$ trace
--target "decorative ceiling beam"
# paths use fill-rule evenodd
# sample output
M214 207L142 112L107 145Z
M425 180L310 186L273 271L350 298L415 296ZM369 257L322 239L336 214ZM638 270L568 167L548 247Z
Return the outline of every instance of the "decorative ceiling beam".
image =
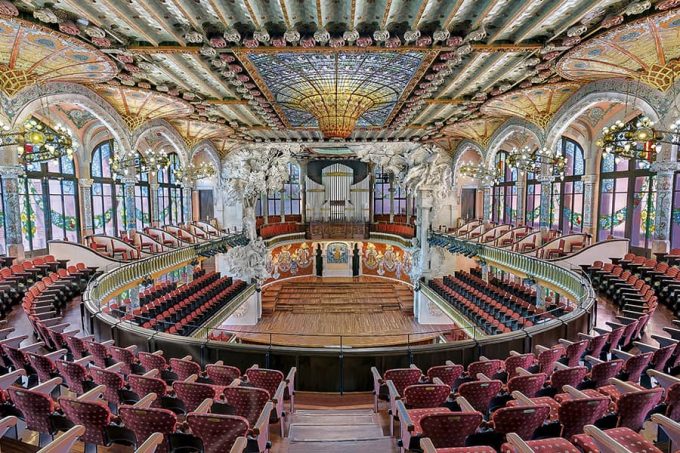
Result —
M168 24L168 21L164 19L154 7L150 5L150 2L143 0L136 2L141 5L142 9L148 13L159 25L165 32L173 36L181 46L185 46L186 43L181 33L177 32L172 26Z
M411 28L416 30L418 29L424 13L429 3L429 0L421 0L421 4L417 12L411 25Z
M608 0L585 0L585 8L581 7L575 9L565 20L563 24L555 28L554 32L553 37L548 40L549 42L555 39L555 37L559 36L570 27L580 19L594 11L598 10L602 8L601 4Z
M484 6L475 20L470 26L470 30L475 30L479 28L483 23L490 11L496 6L497 0L493 0L489 1L487 0L487 2Z
M192 12L187 11L185 7L183 7L182 2L177 0L169 0L182 14L185 20L187 20L196 31L202 31L201 24L197 22L196 18L190 13ZM147 0L141 0L144 1L149 1Z
M286 27L289 29L293 28L293 25L291 24L285 0L279 0L279 4Z
M391 0L386 0L385 10L381 23L380 28L382 29L386 29L393 1Z
M465 99L459 98L433 98L431 99L427 99L424 101L428 104L447 105L459 105L465 102Z
M151 37L144 29L145 28L139 26L136 21L132 20L129 12L121 10L120 5L117 1L108 0L104 0L103 3L106 7L116 12L118 18L124 22L132 29L139 33L142 38L149 42L152 46L156 46L160 43Z
M518 2L518 5L515 11L508 15L507 19L503 21L494 34L488 37L487 42L493 43L501 34L508 31L508 27L515 23L530 7L534 5L534 1L526 0L522 2Z
M546 4L550 5L545 11L535 16L536 20L532 23L534 24L526 27L521 35L517 39L516 37L515 43L520 43L524 40L530 37L533 32L542 25L546 18L550 17L557 10L565 4L562 2L555 2L553 3L549 2Z
M491 44L471 43L473 51L492 53L497 52L515 52L519 53L526 52L532 52L542 48L543 44L537 43L515 44ZM189 46L185 47L173 45L155 46L129 46L127 50L140 54L162 54L185 53L197 54L200 53L200 46ZM293 53L357 51L358 47L354 46L346 46L334 48L328 47L303 48L299 47L293 47L279 48L271 46L265 47L258 47L252 50L261 53L279 53L283 51ZM404 46L397 48L389 48L377 46L370 46L361 49L362 52L405 52L431 50L435 50L443 52L451 52L456 50L456 47L437 46L433 47ZM243 50L243 47L237 46L225 48L220 50L224 51Z
M248 101L247 100L239 99L210 99L205 101L207 103L213 105L248 105Z
M231 23L227 19L227 13L223 10L221 1L213 0L208 0L208 2L218 16L220 20L225 27L230 27Z
M443 28L447 30L449 30L454 20L456 15L463 4L465 0L456 0L456 2L451 11L444 22L444 24Z
M252 6L249 1L250 0L243 0L243 4L245 5L247 11L250 18L253 23L255 29L259 29L261 27Z

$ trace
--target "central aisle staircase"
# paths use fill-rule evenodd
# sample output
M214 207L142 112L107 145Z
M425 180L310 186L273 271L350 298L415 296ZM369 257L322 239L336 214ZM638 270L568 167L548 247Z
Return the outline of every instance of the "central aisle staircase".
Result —
M286 440L286 447L282 451L290 453L354 453L375 451L389 453L399 451L393 438L384 435L376 414L369 409L362 410L297 410L291 417L288 436Z

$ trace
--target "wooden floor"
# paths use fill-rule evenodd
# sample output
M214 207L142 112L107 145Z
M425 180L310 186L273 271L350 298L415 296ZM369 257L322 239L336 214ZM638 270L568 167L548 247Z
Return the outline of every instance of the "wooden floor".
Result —
M368 347L427 342L438 336L440 332L452 329L454 325L421 325L415 322L412 315L412 291L405 285L371 277L349 278L325 278L309 277L275 284L265 289L262 298L267 307L260 322L254 326L239 326L221 325L223 329L240 332L237 337L243 342L291 346L328 347L348 346L353 347Z

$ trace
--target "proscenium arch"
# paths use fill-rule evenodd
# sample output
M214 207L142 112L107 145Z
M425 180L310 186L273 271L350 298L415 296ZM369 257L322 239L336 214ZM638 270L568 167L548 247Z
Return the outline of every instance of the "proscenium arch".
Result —
M541 148L544 144L544 133L538 126L524 119L516 117L512 117L502 124L494 133L491 137L485 155L484 164L493 166L495 157L500 147L511 135L516 133L527 134L533 137Z
M136 129L132 137L133 149L144 154L143 151L138 149L139 143L147 134L157 132L167 141L178 155L182 166L185 167L189 161L185 142L183 138L175 128L170 123L163 119L156 119L146 122Z
M61 82L55 82L37 85L33 85L20 91L7 105L7 114L12 120L12 128L20 124L41 107L61 103L77 105L91 114L108 129L116 142L124 149L132 149L129 131L122 118L110 104L93 91L80 84Z
M221 174L221 161L218 153L214 145L210 139L204 139L195 145L189 152L189 162L193 162L194 156L200 152L205 152L216 166L217 174Z
M557 142L572 122L590 108L598 103L605 102L619 104L627 104L634 108L639 109L653 121L658 123L662 119L669 107L662 93L644 84L621 79L595 81L582 87L569 98L558 110L548 125L545 146L553 150Z

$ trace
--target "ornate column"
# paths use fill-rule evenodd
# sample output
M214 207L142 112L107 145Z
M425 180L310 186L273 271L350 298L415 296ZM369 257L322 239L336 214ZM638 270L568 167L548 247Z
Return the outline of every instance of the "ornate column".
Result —
M550 225L550 199L552 184L554 180L554 176L550 175L540 175L537 179L541 184L540 211L540 225L541 229L549 229Z
M375 183L374 168L374 164L369 163L369 195L369 223L375 223L374 214L374 203Z
M301 215L301 223L306 224L306 191L307 167L307 161L300 161L300 187L301 207L300 211Z
M389 222L392 223L394 222L394 194L395 190L394 185L394 175L390 175L389 203L390 207L390 211Z
M0 167L0 175L2 178L2 186L4 198L4 203L3 207L6 237L6 247L5 254L8 256L13 256L23 260L24 252L21 225L19 186L18 178L24 174L24 167L17 165L4 165Z
M517 212L516 225L524 225L526 217L525 206L525 202L526 196L525 192L526 182L526 176L520 176L516 182L517 200Z
M651 170L656 173L655 228L654 240L652 244L652 253L667 253L670 249L670 234L672 219L672 210L673 190L675 173L679 168L677 162L667 161L657 162L652 165Z
M149 185L150 194L149 192L151 208L151 223L153 227L158 227L160 222L159 214L160 215L158 203L158 195L159 185L157 181L153 180Z
M266 192L261 195L260 195L262 210L262 214L264 218L264 225L268 224L268 220L269 215L268 208L268 193Z
M434 194L432 189L421 189L418 194L418 218L419 224L418 237L420 248L420 260L422 271L422 276L428 278L431 270L430 265L430 248L428 240L428 236L431 222L430 213L433 207L434 201Z
M193 219L193 209L192 205L193 199L193 184L189 183L182 183L183 191L183 213L184 223L191 223Z
M482 185L483 193L483 222L490 222L492 219L492 185Z
M125 215L126 213L125 222L125 228L128 233L131 233L135 231L137 226L136 221L136 214L135 191L136 177L126 177L122 179L124 196Z
M581 179L583 183L584 197L583 230L592 235L596 234L593 228L594 223L593 221L596 214L593 210L594 192L595 185L597 181L597 175L590 174L592 175L584 175Z
M81 237L83 238L94 233L92 209L92 205L91 188L93 184L93 180L89 178L78 178L79 194L79 198L81 206Z

